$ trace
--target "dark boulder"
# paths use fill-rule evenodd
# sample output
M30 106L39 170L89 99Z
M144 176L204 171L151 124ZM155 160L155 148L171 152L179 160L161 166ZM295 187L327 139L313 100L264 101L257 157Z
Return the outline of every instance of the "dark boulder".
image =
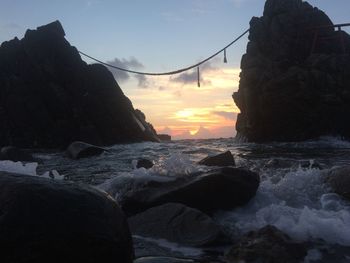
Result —
M120 199L121 204L124 211L129 214L134 214L145 210L152 207L167 203L180 203L207 213L222 209L229 209L246 204L255 194L260 183L259 175L251 171L229 167L218 169L201 175L195 176L177 178L176 180L165 182L156 182L145 187L137 189L133 189L124 194Z
M69 262L73 263L80 262L119 262L132 263L133 257L132 240L126 220L117 203L104 193L89 187L70 182L58 181L31 176L18 175L1 172L0 177L0 185L1 189L0 196L0 232L1 262Z
M235 161L231 151L226 151L226 152L213 156L209 156L200 161L199 162L200 165L213 166L235 166Z
M106 150L100 147L96 146L86 143L77 141L70 144L66 151L67 154L70 158L75 159L85 158L87 157L94 156L102 154Z
M327 175L326 177L326 181L331 187L334 192L343 197L346 199L350 200L350 166L342 166L344 167L339 167L331 169Z
M69 44L65 38L65 34L60 22L56 21L47 25L39 27L35 30L27 30L24 38L20 40L16 38L10 41L2 43L0 47L0 114L0 146L10 145L28 148L63 148L75 141L83 141L97 145L108 145L126 142L134 142L146 140L153 141L158 140L154 131L144 121L134 109L130 100L125 96L109 70L100 64L86 64L81 58L77 49Z
M158 238L164 239L173 242L194 247L209 245L217 241L220 235L220 230L210 217L196 209L190 208L178 203L168 203L163 205L151 208L141 213L129 218L128 221L132 234L145 237Z
M154 163L151 161L147 159L143 159L145 158L137 160L136 168L140 168L142 167L146 169L149 169L153 167Z
M227 262L230 263L242 262L251 263L292 263L297 263L302 262L307 253L305 244L295 242L288 236L273 226L267 226L257 231L252 231L243 236L228 252L226 255Z
M249 141L261 142L272 141L297 141L315 138L324 135L339 135L350 138L350 123L346 121L350 113L350 36L343 31L334 30L332 22L326 14L320 10L301 0L266 0L264 14L261 18L253 17L250 23L249 40L246 53L242 58L239 90L233 94L233 98L241 113L238 115L236 127L238 137L244 137Z
M158 134L158 137L161 141L166 142L171 141L171 136L167 134Z
M2 147L0 153L0 160L10 160L15 162L19 161L26 162L32 162L37 161L31 154L24 150L20 149L16 147L10 146L5 146L7 147Z
M140 258L134 261L134 263L195 263L197 262L190 259L184 259L168 257L142 257L144 258Z

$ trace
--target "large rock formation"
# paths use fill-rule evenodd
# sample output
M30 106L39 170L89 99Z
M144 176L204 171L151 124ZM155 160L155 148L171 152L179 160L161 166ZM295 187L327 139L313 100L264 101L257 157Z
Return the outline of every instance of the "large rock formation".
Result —
M313 138L323 135L338 135L350 137L350 124L347 120L350 115L350 36L343 31L333 28L333 24L325 13L301 0L266 0L263 17L253 17L250 23L249 41L246 54L242 56L241 67L242 71L239 89L233 96L235 102L241 111L238 116L236 128L239 136L244 136L250 141L295 141Z
M1 44L0 51L0 146L9 145L32 148L37 147L49 148L54 147L66 147L71 141L83 141L94 144L103 145L134 141L151 140L157 140L153 130L140 116L139 112L135 112L131 102L123 93L110 72L104 66L97 64L88 65L81 59L77 49L71 46L64 37L65 33L60 23L57 21L45 26L39 27L35 30L28 30L22 40L15 39Z

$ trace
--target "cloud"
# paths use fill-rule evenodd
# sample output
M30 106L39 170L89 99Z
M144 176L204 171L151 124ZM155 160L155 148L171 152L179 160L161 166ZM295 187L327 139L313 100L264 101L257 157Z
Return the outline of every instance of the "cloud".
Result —
M150 82L146 76L144 75L136 74L134 77L137 79L138 83L138 87L143 88L149 88L150 86Z
M121 58L122 59L116 58L115 59L111 61L107 61L108 64L122 68L126 69L135 70L139 70L144 68L144 65L138 60L134 57L130 57L129 59ZM117 81L120 82L125 82L129 80L130 80L130 74L124 71L119 70L117 69L109 68L112 73ZM149 88L151 85L150 79L146 76L141 74L133 74L133 77L137 80L138 84L138 87L143 88Z
M215 115L220 116L228 120L235 120L237 116L237 113L224 111L213 111L215 112L211 112Z

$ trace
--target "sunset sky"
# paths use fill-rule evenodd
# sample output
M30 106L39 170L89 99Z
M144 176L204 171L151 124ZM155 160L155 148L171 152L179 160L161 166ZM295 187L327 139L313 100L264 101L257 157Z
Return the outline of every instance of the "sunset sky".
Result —
M248 28L251 16L262 16L264 1L260 0L114 0L56 0L0 0L0 43L16 36L22 38L27 27L32 29L58 19L64 27L68 41L82 51L103 61L131 69L150 72L160 72L173 70L191 65L211 55L226 45ZM161 77L141 77L118 72L113 72L124 93L132 100L134 107L142 110L158 132L171 134L175 138L196 138L231 137L235 135L234 127L238 109L232 101L232 93L238 89L240 60L245 51L248 37L244 37L238 43L227 50L228 63L224 65L222 54L200 67L201 87L197 88L197 74L195 70L176 75ZM350 22L350 0L310 0L311 4L326 12L335 23ZM84 58L87 63L92 62Z

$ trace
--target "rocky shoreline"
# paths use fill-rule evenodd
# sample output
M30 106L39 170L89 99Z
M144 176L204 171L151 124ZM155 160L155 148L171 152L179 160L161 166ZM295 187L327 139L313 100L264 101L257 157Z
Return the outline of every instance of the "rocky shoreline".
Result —
M46 259L52 262L98 262L102 260L124 262L162 263L169 262L220 263L248 262L300 262L305 259L315 260L321 250L325 259L341 261L348 248L340 246L329 247L322 239L306 242L295 241L276 227L268 225L260 229L235 238L227 234L226 230L216 223L211 217L218 210L230 210L235 207L244 206L254 197L259 186L260 176L254 172L231 165L211 167L209 172L171 177L150 177L140 184L137 178L117 181L113 186L113 191L108 189L104 192L90 186L71 182L0 172L0 182L2 189L0 196L0 243L7 248L1 255L5 262L38 262ZM335 192L349 201L349 166L341 168L331 169L323 181ZM224 162L228 152L208 157L199 162L214 160ZM188 256L184 256L181 247L191 250ZM280 162L266 165L284 166ZM51 257L55 254L60 254L55 260Z

